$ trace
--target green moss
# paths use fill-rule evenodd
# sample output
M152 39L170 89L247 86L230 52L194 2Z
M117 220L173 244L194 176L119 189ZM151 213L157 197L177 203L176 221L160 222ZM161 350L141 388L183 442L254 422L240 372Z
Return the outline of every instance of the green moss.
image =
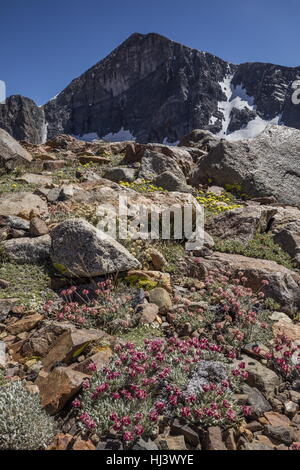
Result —
M4 289L0 289L0 299L9 298L20 298L20 304L24 304L26 307L33 308L38 307L44 303L48 299L53 298L55 294L53 292L50 288L50 268L46 266L30 265L19 265L12 263L4 263L0 265L0 278L9 282L9 286Z
M256 234L253 239L244 244L234 240L224 240L214 237L215 244L214 249L216 251L242 255L253 258L265 259L277 262L277 263L282 265L289 269L296 269L291 258L281 247L274 242L271 235L267 234Z
M163 334L161 330L150 325L142 325L133 329L122 335L118 335L119 337L125 341L131 342L138 346L143 346L144 344L144 340L147 339L158 337L163 337Z

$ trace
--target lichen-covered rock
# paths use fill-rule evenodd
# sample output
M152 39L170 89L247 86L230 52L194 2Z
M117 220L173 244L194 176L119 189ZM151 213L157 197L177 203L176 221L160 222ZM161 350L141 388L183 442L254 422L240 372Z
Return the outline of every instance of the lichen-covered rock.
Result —
M46 261L50 259L50 250L51 240L49 235L45 235L33 238L22 237L24 238L13 239L7 240L3 242L3 246L6 254L10 260L17 263L24 264L28 263L30 264L41 263Z
M236 142L230 142L222 140L205 156L199 160L198 168L192 178L192 184L206 183L210 177L214 182L223 186L227 184L239 185L242 192L254 197L275 196L279 203L300 206L300 174L298 160L300 149L300 131L282 126L269 126L255 138Z
M153 183L158 187L160 187L168 191L175 191L184 193L185 192L190 192L190 190L186 183L180 178L176 175L175 175L170 171L164 171L154 179Z
M184 175L181 169L175 160L170 157L158 152L146 150L141 161L141 165L139 173L139 177L149 180L152 180L156 177L162 173L167 171L171 172L180 179L184 181L185 179Z
M39 196L29 192L14 192L10 193L5 193L0 195L0 216L8 216L17 215L25 212L28 217L31 211L36 215L44 213L48 213L48 208L46 202L42 200Z
M104 274L126 271L139 267L139 263L122 245L105 233L99 230L83 219L70 219L56 226L51 232L51 258L54 266L65 275L84 277L91 277Z
M28 166L32 160L32 158L28 151L23 148L10 134L3 129L0 128L0 169L5 172L10 171L19 166Z
M271 219L277 211L276 208L265 206L247 205L227 211L226 211L210 218L206 221L205 226L206 231L208 231L210 235L218 237L222 239L230 239L244 243L252 239L257 232L265 232Z

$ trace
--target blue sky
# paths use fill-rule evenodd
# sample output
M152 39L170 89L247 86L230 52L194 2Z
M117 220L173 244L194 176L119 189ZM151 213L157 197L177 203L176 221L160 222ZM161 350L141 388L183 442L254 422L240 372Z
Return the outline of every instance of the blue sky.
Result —
M69 82L105 56L134 32L146 33L156 32L193 48L210 52L226 60L236 63L251 61L271 62L289 66L300 66L300 38L299 30L300 0L250 0L246 3L241 0L138 0L1 0L0 9L0 51L1 55L0 80L5 80L7 87L7 95L20 94L30 97L40 105L44 103L64 88Z

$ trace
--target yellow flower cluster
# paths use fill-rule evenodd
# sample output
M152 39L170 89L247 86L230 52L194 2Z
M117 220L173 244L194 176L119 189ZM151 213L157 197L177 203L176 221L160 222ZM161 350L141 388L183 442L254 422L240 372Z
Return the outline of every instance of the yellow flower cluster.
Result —
M119 184L124 187L132 189L138 192L145 192L150 193L148 192L162 191L166 192L163 188L155 186L152 182L144 179L141 179L130 183L128 182L121 181Z
M232 195L225 192L219 195L217 195L211 192L198 191L196 198L199 203L204 206L206 210L213 214L216 214L239 207L241 205L233 203L234 199Z

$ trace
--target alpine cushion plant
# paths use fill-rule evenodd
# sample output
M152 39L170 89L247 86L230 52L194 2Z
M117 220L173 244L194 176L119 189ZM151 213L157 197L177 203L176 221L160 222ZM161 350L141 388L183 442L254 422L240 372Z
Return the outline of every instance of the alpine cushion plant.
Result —
M51 301L46 302L43 310L60 321L70 321L78 326L83 326L104 328L110 333L115 333L135 325L135 319L133 315L133 309L131 305L133 298L133 294L129 292L116 292L111 281L107 279L96 284L92 287L81 289L74 286L64 289L60 292L60 300L55 302Z
M45 449L55 435L55 426L53 418L47 415L45 411L41 408L39 401L39 395L30 393L21 381L15 381L11 382L7 382L0 387L0 450L38 450Z
M260 289L256 292L245 286L247 279L241 271L234 276L230 272L224 271L222 272L209 272L202 284L202 289L196 290L193 286L188 297L182 298L178 295L175 300L179 307L174 316L173 321L177 329L183 322L189 322L193 328L206 328L208 335L222 347L222 351L230 352L237 356L244 347L252 343L261 343L266 344L272 339L272 331L269 318L270 312L266 305L266 300L262 288L267 285L269 281L263 280ZM199 259L195 258L196 265Z
M82 429L95 432L100 436L106 436L111 431L129 446L141 436L150 438L161 416L169 418L181 417L197 425L206 426L218 424L226 427L238 422L243 414L249 413L248 408L238 406L233 399L233 391L239 390L240 382L247 378L247 373L240 367L230 370L230 359L221 353L221 347L204 339L191 338L183 341L173 337L166 341L162 340L145 340L145 346L139 349L131 343L116 346L114 354L108 366L97 372L89 379L84 382L82 396L73 401L73 407L77 409L78 416ZM201 361L219 361L227 371L227 379L219 383L208 383L199 388L195 393L189 393L186 387Z

